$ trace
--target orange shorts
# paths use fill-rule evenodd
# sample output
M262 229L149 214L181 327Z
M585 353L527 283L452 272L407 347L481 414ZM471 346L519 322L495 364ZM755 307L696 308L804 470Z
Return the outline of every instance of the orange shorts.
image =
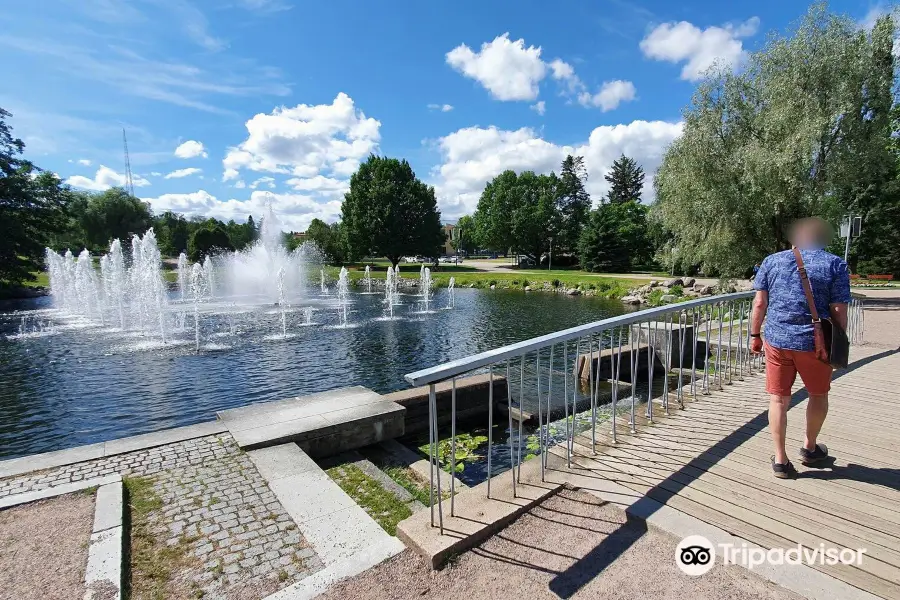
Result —
M790 396L798 372L809 394L814 395L825 394L830 390L831 380L833 370L831 366L817 359L813 351L798 351L773 347L766 343L765 348L766 374L766 393L782 396Z

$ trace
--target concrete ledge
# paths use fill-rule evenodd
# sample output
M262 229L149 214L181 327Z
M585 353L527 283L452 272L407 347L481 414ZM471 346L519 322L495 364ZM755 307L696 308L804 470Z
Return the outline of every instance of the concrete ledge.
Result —
M456 390L457 422L488 413L488 403L490 383L490 377L487 373L456 379ZM406 408L405 425L406 434L428 431L428 406L429 386L419 386L394 392L384 395L385 399L391 400ZM451 412L452 381L444 381L435 385L436 403L438 407L438 427L450 424ZM494 402L506 401L507 393L506 378L496 373L493 378Z
M6 508L83 490L112 484L118 484L121 486L121 476L117 474L112 474L103 477L50 487L46 489L7 496L0 500L0 509Z
M93 444L86 445L73 448L0 461L0 479L21 475L26 473L59 467L134 451L146 449L168 444L225 432L227 429L223 423L216 421L211 421L188 426L175 428Z
M535 505L562 488L563 483L541 482L540 461L537 457L522 464L520 478L516 486L516 495L514 496L511 476L508 471L491 478L491 497L487 498L488 481L458 493L455 499L455 516L450 516L450 500L443 500L443 536L438 526L438 505L435 506L435 526L431 527L431 510L425 510L415 514L398 524L398 537L417 552L429 560L433 568L438 568L452 555L471 548L500 530Z
M119 481L103 485L98 488L95 500L95 517L88 554L88 559L85 575L85 583L87 590L83 600L101 599L106 600L122 600L122 575L124 551L123 518L123 485L120 478ZM116 590L110 594L110 585Z

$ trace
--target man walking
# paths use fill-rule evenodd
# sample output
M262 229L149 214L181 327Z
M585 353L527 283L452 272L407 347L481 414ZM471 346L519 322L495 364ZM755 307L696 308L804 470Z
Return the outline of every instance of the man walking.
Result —
M762 263L753 283L756 292L750 325L751 352L763 352L762 326L765 319L766 390L769 395L769 425L775 448L772 464L774 476L785 479L797 477L797 471L788 458L785 446L787 414L791 398L791 390L798 372L809 394L805 443L798 453L800 462L808 466L818 466L828 459L828 447L816 441L827 414L832 367L816 358L811 310L804 291L797 259L792 249L769 255ZM830 227L823 219L811 218L796 222L789 239L799 252L809 279L818 314L831 317L835 325L847 329L847 307L851 299L848 267L842 259L824 250L833 235Z

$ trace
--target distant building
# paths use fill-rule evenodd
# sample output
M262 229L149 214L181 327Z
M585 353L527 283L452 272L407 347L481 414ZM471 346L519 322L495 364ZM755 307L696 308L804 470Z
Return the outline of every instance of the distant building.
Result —
M304 232L292 232L292 237L300 244L304 243L308 238L307 234L304 230Z
M449 256L455 255L456 253L453 243L456 239L457 225L448 223L443 225L443 229L445 236L445 240L443 250L443 254Z

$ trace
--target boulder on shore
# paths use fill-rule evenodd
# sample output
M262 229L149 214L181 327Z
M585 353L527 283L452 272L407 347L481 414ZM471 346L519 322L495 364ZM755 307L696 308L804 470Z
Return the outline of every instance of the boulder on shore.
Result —
M683 283L682 284L684 288L688 288L694 286L696 281L696 279L692 277L687 277L683 279Z
M566 291L567 295L574 296L580 295L581 293L580 289L573 288Z
M670 294L666 294L661 297L661 302L666 304L671 303L676 301L677 297L677 296Z
M707 285L698 285L700 284L694 286L694 291L702 295L712 295L713 291L712 287Z
M651 280L648 285L651 289L660 285L660 282L657 280Z
M532 291L532 287L530 286L526 286L524 289L524 291L528 292Z
M638 305L642 303L642 298L636 295L629 295L621 298L621 301L626 304L633 305Z
M670 288L674 286L679 285L679 286L683 285L683 280L680 278L672 278L674 279L669 279L664 282L663 286Z

